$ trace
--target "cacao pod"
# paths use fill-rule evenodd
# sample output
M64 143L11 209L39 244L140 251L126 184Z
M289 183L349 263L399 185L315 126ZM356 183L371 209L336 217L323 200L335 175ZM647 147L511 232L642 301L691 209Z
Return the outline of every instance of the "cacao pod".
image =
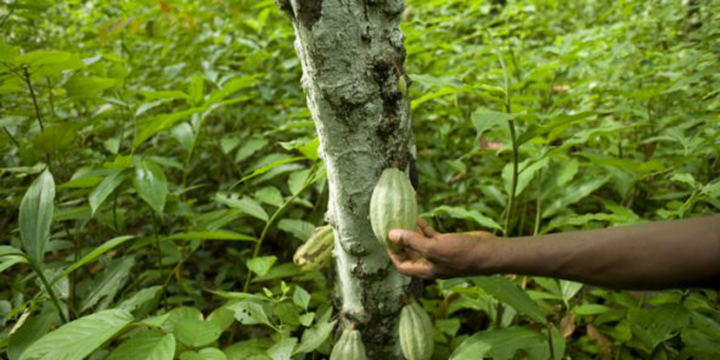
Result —
M399 325L399 340L403 354L407 360L429 360L432 356L434 347L433 334L433 327L430 318L420 306L419 304L412 302L401 309Z
M415 192L407 175L403 172L395 168L389 168L384 170L373 191L370 204L370 218L373 231L376 237L383 245L387 247L393 252L397 252L400 250L398 246L388 241L388 234L391 229L400 229L413 230L416 228L417 206Z
M332 257L332 253L334 246L334 231L330 225L325 225L315 229L308 240L298 248L293 257L294 263L300 267L304 271L310 271L322 268L331 263Z
M330 356L330 360L367 360L367 357L365 347L362 341L361 335L359 331L350 329L345 329L341 335L340 339L336 343L333 348Z

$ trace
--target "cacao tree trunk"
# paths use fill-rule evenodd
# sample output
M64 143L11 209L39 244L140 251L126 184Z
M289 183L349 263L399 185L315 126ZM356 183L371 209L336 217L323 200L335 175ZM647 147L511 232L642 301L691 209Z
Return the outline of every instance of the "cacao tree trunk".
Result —
M371 359L401 359L397 338L397 321L402 306L407 299L409 279L396 271L381 244L375 239L369 220L369 204L373 188L384 169L391 166L405 169L413 161L410 149L412 141L409 100L406 95L409 81L404 72L405 49L403 35L399 27L404 6L404 0L276 0L279 6L291 18L296 34L295 46L303 68L302 83L320 141L321 154L327 170L330 194L326 219L335 228L336 300L344 324L352 323L360 332Z

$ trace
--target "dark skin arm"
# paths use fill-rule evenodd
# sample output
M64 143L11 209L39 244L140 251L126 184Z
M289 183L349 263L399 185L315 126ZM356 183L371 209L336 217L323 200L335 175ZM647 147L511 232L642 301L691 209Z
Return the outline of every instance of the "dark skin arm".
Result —
M559 278L619 289L662 289L682 287L720 287L720 214L709 217L603 229L514 238L498 238L487 232L479 232L444 234L437 233L423 220L418 221L418 231L392 230L389 235L390 240L399 244L404 250L397 254L389 253L393 262L401 273L422 278L445 278L449 277L506 273Z

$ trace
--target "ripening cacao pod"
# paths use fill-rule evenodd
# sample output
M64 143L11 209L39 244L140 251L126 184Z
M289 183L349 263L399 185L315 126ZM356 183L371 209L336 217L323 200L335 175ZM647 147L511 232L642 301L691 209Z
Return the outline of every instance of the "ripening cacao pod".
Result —
M345 329L341 335L340 339L336 343L333 348L330 356L330 360L367 360L367 357L365 347L362 341L361 335L359 331L350 329Z
M331 263L332 257L332 253L334 246L334 233L331 225L326 225L317 228L313 231L309 239L302 245L298 248L293 257L294 263L300 267L304 271L310 271L319 269Z
M434 347L432 322L429 317L417 302L412 302L401 309L399 325L399 340L403 354L407 360L429 360L432 356Z
M395 168L389 168L384 170L373 191L370 204L370 217L372 228L376 237L379 241L393 252L397 252L401 249L393 243L388 241L388 234L391 229L399 229L414 230L416 226L417 206L415 192L407 175L403 172Z

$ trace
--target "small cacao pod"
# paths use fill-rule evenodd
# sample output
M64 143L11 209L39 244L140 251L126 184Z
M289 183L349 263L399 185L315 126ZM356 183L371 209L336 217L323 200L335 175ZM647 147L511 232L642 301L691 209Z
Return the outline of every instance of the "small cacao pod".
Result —
M399 326L399 340L403 354L407 360L429 360L432 356L434 347L433 334L433 327L430 318L420 306L417 302L412 302L402 308L400 317Z
M310 271L322 268L331 263L332 257L332 253L334 246L334 232L330 224L325 226L317 227L312 233L308 240L297 249L293 257L294 263L300 267L304 271Z
M341 335L340 339L335 343L330 356L330 360L367 360L367 357L365 347L362 341L361 335L359 331L351 329L345 329Z
M388 234L391 229L399 229L414 230L416 226L417 208L415 191L412 186L408 177L404 172L395 168L389 168L384 170L373 191L370 204L370 217L372 228L376 237L379 241L393 252L397 252L400 250L398 246L388 241Z

